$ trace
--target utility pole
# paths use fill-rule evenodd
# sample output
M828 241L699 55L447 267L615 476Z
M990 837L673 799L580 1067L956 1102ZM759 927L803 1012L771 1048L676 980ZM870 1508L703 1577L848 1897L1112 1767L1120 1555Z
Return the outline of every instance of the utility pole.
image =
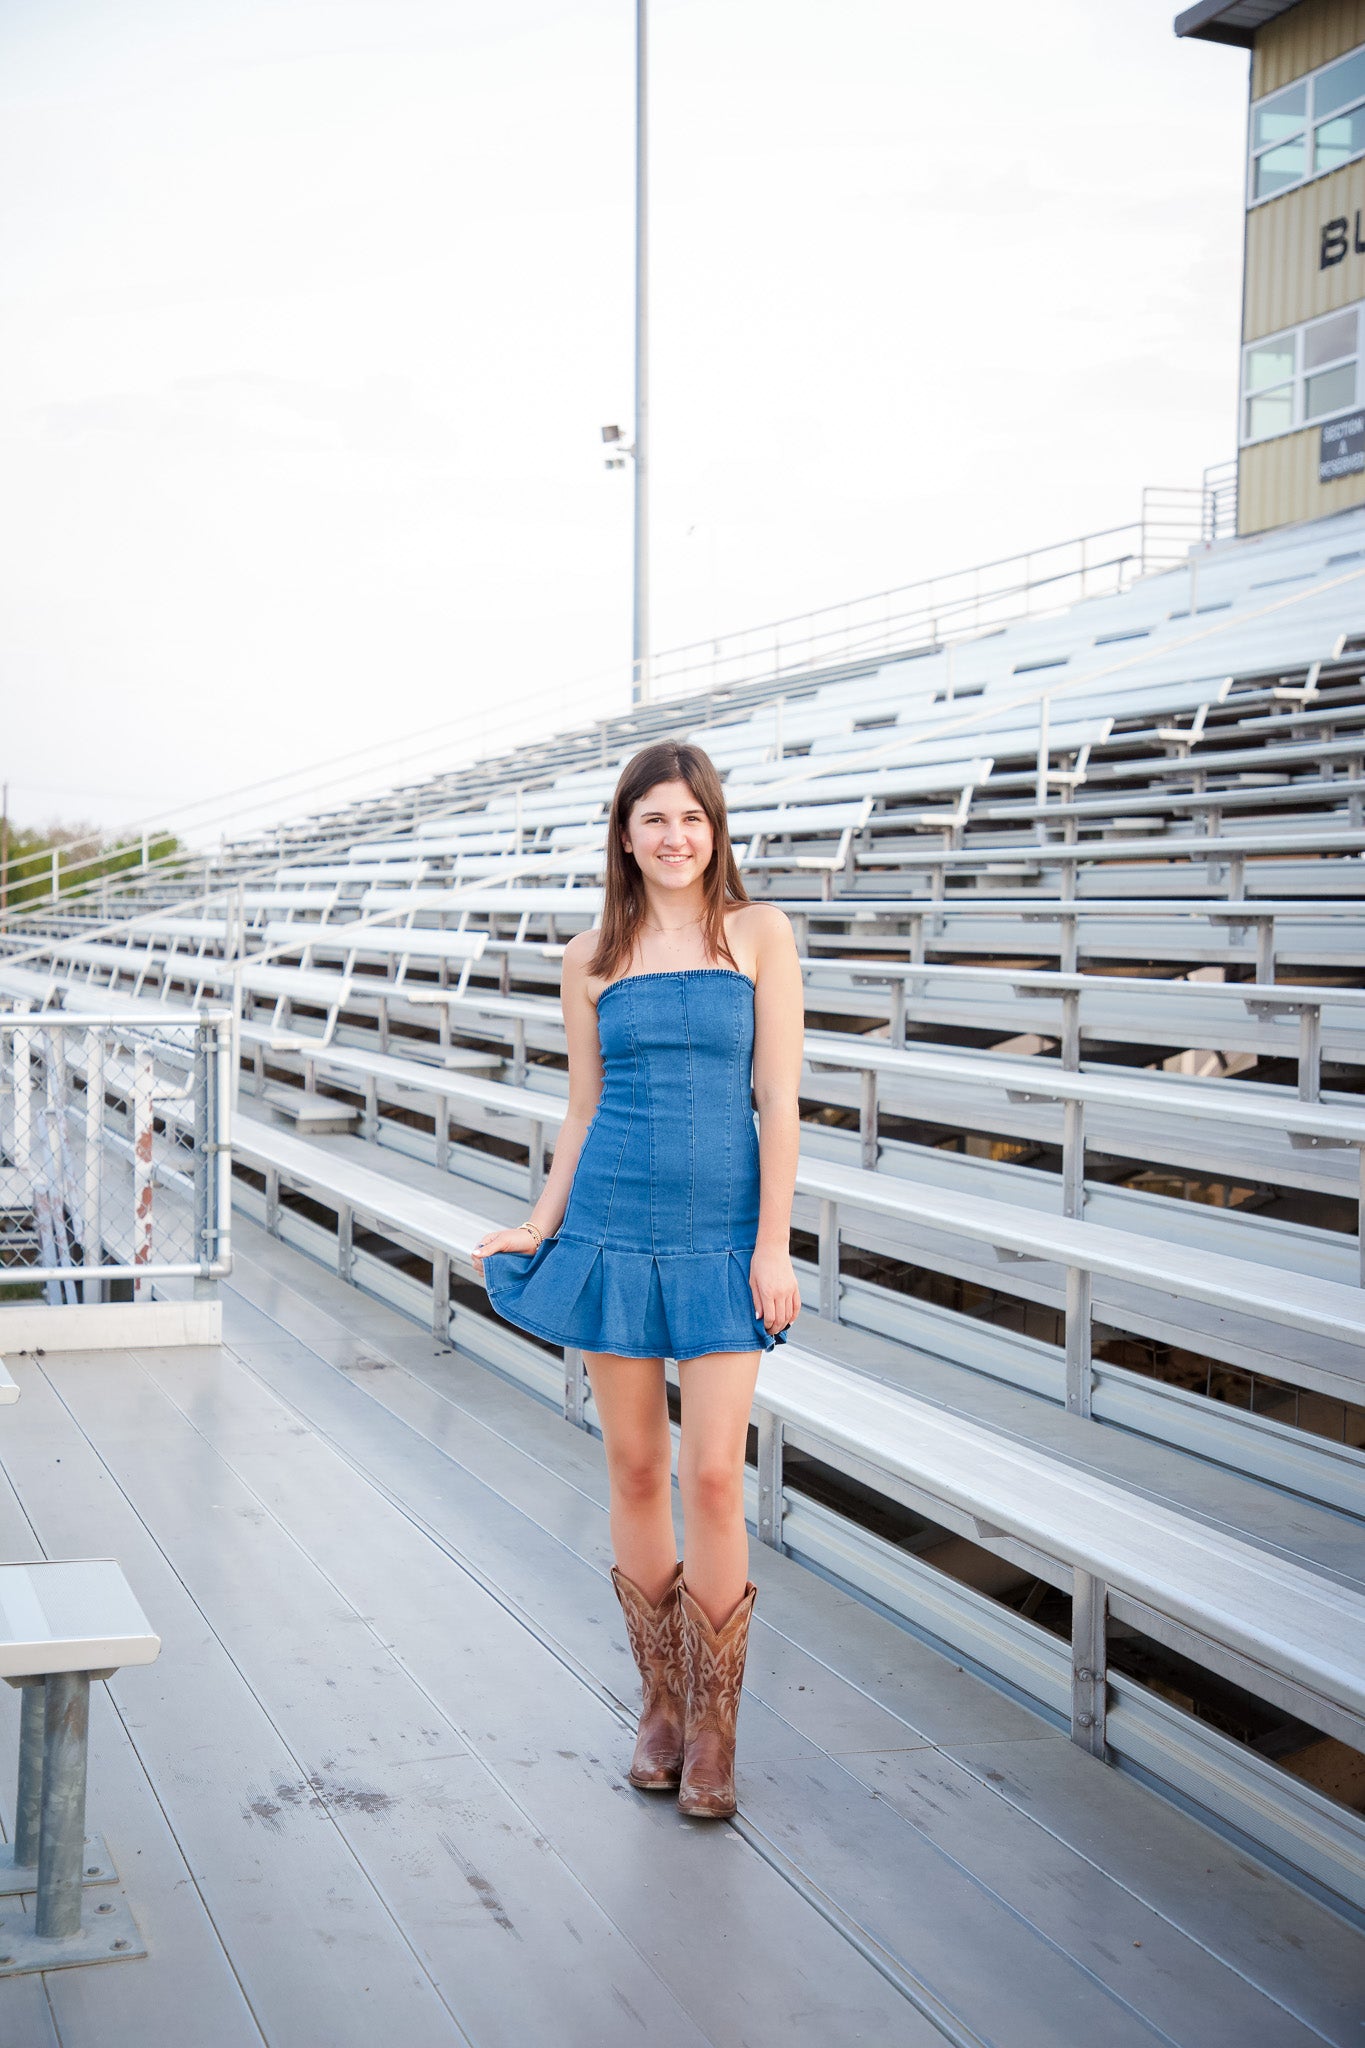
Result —
M648 153L647 0L636 0L636 137L634 439L627 443L618 424L604 425L601 440L613 451L604 459L607 470L623 469L628 457L634 464L633 599L631 707L650 702L649 545L649 471L648 448L649 414L648 309Z
M648 163L647 0L636 0L636 165L634 507L632 705L647 703L650 697L649 650L648 285Z

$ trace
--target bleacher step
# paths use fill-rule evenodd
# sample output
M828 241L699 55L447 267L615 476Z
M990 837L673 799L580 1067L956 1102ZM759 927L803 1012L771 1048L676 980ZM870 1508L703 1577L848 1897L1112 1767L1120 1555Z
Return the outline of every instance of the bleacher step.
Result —
M302 1134L317 1136L354 1133L359 1130L362 1120L360 1111L346 1103L288 1088L269 1088L260 1099L278 1118L290 1124Z

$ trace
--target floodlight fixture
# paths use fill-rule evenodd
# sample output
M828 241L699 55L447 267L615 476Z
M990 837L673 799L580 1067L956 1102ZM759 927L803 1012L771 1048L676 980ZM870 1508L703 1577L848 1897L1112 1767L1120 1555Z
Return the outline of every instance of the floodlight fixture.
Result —
M625 469L627 457L634 457L636 452L635 445L627 442L623 439L622 430L619 426L604 426L601 430L603 441L614 450L605 459L604 466L609 470Z

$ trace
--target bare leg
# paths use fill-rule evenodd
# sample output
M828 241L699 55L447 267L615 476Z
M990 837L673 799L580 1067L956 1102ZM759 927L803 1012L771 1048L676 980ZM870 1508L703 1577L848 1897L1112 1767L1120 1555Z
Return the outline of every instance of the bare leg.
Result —
M743 1482L746 1439L761 1353L757 1351L712 1354L679 1363L682 1427L678 1469L685 1524L685 1580L687 1589L716 1629L722 1628L742 1598L748 1578L749 1547L743 1507Z
M673 1525L671 1487L672 1451L663 1361L585 1352L585 1364L603 1434L610 1481L610 1530L614 1556L621 1572L638 1586L652 1604L657 1602L675 1571L678 1553Z

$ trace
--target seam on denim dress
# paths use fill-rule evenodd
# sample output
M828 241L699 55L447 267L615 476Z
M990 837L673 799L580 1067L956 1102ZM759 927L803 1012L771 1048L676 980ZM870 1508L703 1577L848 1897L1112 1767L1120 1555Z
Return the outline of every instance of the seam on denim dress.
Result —
M603 1240L601 1248L605 1249L605 1239L610 1233L616 1188L622 1161L625 1155L634 1121L636 1085L639 1069L639 1061L634 1038L633 1021L627 1004L627 1031L632 1050L631 1071L631 1100L608 1194L602 1226ZM607 1084L604 1077L604 1092Z
M636 1078L643 1075L645 1100L644 1111L644 1125L647 1157L646 1176L649 1193L649 1250L652 1255L658 1248L655 1210L658 1197L655 1140L653 1075L649 1054L640 1044L636 1036L635 997L628 993L626 1002L633 1058L633 1091Z
M694 1064L688 1012L687 990L684 985L679 991L679 1005L683 1029L688 1087L688 1134L689 1168L687 1232L687 1251L695 1251L694 1211L697 1175L695 1094Z
M733 1245L735 1233L735 1181L734 1138L736 1107L735 1098L738 1079L740 1041L743 1034L745 1005L742 999L732 1005L733 1031L727 1067L727 1089L725 1119L726 1173L725 1235L729 1245Z

